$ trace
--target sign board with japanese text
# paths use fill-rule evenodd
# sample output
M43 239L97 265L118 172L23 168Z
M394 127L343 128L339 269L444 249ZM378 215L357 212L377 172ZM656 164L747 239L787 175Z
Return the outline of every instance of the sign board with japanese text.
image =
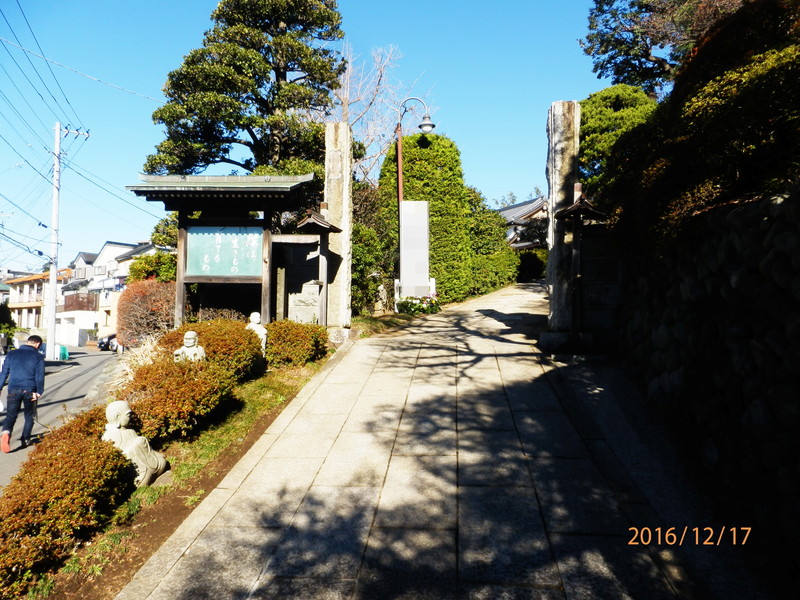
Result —
M262 249L263 231L262 227L200 226L187 227L187 244L186 277L229 277L233 278L262 276Z

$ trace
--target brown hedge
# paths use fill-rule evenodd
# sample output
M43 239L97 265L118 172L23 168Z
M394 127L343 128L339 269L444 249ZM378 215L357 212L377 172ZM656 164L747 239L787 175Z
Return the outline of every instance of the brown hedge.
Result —
M95 407L46 436L34 450L19 472L5 488L0 503L0 598L19 598L37 577L57 564L81 541L87 539L108 521L115 508L131 490L128 480L128 462L111 444L101 441L100 436L105 422L104 407Z
M230 371L210 361L198 362L174 362L172 357L161 357L156 362L138 368L133 381L117 393L117 399L127 401L140 421L139 432L153 442L160 442L188 434L195 428L202 417L216 408L233 387L235 380Z
M175 330L164 334L159 341L159 345L170 353L182 346L183 338L186 331L192 330L198 333L198 343L204 348L208 360L230 370L237 379L241 379L253 372L262 356L259 337L252 331L245 328L247 323L225 319L215 319L198 323L187 323Z

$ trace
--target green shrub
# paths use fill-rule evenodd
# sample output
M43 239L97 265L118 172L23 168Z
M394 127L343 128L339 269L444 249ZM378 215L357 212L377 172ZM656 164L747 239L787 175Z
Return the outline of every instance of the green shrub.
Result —
M164 334L159 341L159 346L168 351L169 355L182 346L185 332L191 330L198 334L198 343L204 348L208 360L215 363L232 372L237 380L241 380L253 372L262 356L260 341L256 333L248 329L245 322L222 319L216 319L197 323L187 323L175 330Z
M376 231L356 222L353 227L352 255L351 298L352 313L356 316L364 316L372 314L372 310L378 298L378 288L383 278L381 267L383 252L381 240Z
M647 249L674 238L698 214L741 200L768 196L793 187L800 178L800 5L794 0L771 0L749 3L712 31L676 78L673 90L643 124L621 135L607 156L607 187L598 199L604 206L617 206L612 222L627 242Z
M313 324L303 324L287 320L281 320L267 324L268 338L266 353L267 362L272 366L285 365L301 365L324 357L327 352L328 337L326 328L322 326Z
M534 248L534 249L519 251L519 257L520 261L518 277L518 282L529 282L544 277L547 263L547 250L543 248Z
M161 252L137 257L133 260L129 268L128 283L150 279L154 279L159 282L168 282L176 280L177 264L177 255L173 253Z
M104 407L95 407L44 437L3 492L0 503L0 595L4 598L20 597L39 575L58 565L80 541L86 540L109 520L114 510L131 490L128 475L129 462L112 445L100 440L105 420Z

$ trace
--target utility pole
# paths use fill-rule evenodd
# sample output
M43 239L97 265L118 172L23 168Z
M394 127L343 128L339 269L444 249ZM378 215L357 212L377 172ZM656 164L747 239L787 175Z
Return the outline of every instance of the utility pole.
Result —
M77 130L62 129L60 122L55 122L54 149L54 164L51 225L51 247L48 296L46 300L47 318L46 360L59 360L58 347L56 340L56 329L58 265L59 222L60 175L61 169L61 139L62 133L66 135L71 133L88 137L90 133Z

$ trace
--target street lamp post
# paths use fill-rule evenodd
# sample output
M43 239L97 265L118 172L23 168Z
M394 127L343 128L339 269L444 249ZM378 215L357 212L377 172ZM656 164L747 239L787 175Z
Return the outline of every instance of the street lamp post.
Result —
M397 159L397 186L398 228L398 250L402 258L401 247L402 224L401 209L401 205L403 201L403 191L404 187L403 180L402 135L402 118L409 110L406 106L406 102L415 101L421 103L424 109L424 114L422 119L418 126L423 134L428 134L435 128L435 124L431 121L429 110L425 102L421 99L417 97L409 97L402 101L397 109L398 115L398 121L395 130L396 141L397 147L396 151ZM402 274L403 268L402 259L401 257L399 279L402 286L403 279Z

